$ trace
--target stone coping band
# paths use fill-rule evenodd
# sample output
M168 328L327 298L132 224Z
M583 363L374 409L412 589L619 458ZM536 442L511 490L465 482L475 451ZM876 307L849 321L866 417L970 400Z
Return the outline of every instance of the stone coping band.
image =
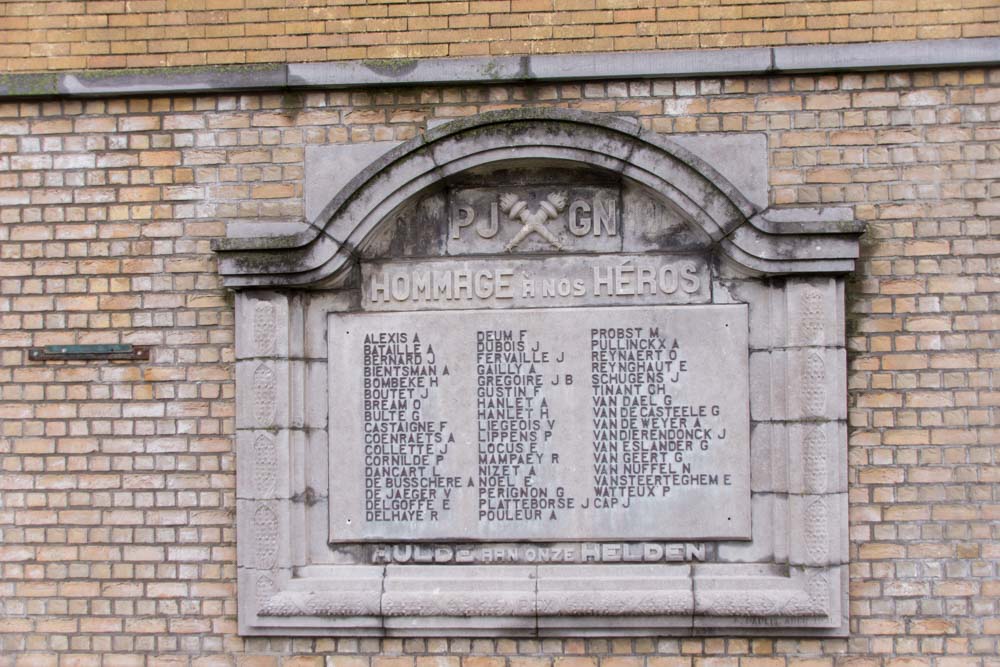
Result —
M853 44L693 50L421 59L393 59L291 64L250 65L0 74L0 99L52 96L84 97L320 88L328 89L407 85L466 85L533 81L537 82L603 79L665 78L777 74L784 73L853 71L985 66L1000 64L1000 37Z

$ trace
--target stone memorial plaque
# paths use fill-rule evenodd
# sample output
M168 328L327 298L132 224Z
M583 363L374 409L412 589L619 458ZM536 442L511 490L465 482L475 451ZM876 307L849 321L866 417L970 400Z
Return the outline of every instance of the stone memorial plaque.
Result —
M482 310L440 312L331 314L329 326L331 377L331 485L333 541L440 540L750 539L747 314L745 305L675 307L568 308L554 311Z
M236 293L236 488L239 630L244 635L457 636L785 635L842 636L848 628L847 437L844 275L853 269L862 227L847 209L760 208L712 166L683 147L620 118L567 109L503 110L446 123L384 153L335 193L325 177L310 180L324 191L309 229L281 239L230 239L218 245L222 278Z

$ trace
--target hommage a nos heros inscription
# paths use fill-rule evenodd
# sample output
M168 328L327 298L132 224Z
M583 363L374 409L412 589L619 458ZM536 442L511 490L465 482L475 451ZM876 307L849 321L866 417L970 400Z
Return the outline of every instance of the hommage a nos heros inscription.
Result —
M683 539L750 539L747 310L745 305L687 305L443 311L333 313L329 314L331 441L331 542L431 540L536 541Z

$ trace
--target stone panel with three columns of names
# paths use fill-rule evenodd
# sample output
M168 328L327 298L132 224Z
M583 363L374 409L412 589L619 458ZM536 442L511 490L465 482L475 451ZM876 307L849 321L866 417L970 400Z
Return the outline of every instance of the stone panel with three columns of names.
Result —
M747 316L745 304L646 307L483 310L331 314L329 324L331 383L331 502L339 510L331 515L331 541L454 540L746 539L750 538Z

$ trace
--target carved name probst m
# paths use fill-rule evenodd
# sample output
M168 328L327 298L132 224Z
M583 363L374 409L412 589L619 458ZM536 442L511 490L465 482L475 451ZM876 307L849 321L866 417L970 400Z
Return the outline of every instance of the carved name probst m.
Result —
M217 244L223 281L236 292L239 623L247 635L843 635L847 620L846 409L843 276L853 269L860 229L846 210L759 209L711 166L688 151L623 119L560 109L488 113L440 126L383 154L337 192L305 233L278 238L227 239Z

